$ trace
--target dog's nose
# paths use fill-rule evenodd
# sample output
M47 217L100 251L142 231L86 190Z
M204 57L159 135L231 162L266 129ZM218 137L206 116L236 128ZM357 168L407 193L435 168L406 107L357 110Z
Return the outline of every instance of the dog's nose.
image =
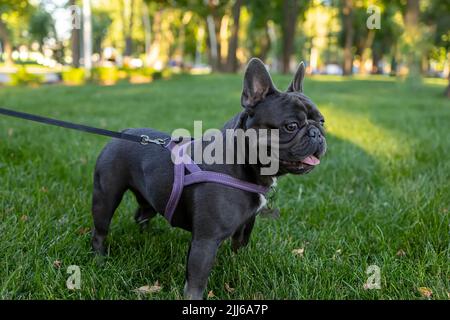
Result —
M319 129L313 126L310 129L309 127L307 134L310 138L317 139L320 137L320 133Z

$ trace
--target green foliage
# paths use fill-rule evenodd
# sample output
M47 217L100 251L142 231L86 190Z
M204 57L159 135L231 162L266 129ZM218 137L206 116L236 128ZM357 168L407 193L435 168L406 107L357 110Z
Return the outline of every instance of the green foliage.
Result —
M10 75L10 80L9 85L15 86L30 85L38 85L42 83L44 79L42 75L33 74L28 72L25 66L19 66L16 72Z
M2 13L10 11L17 11L23 13L29 9L30 7L29 1L25 0L0 0L0 13Z
M135 77L139 77L146 78L150 80L166 79L171 78L172 74L171 70L167 68L162 70L157 70L152 67L130 68L125 67L119 69L119 79L126 79L130 80Z
M64 82L65 83L71 85L80 85L85 83L85 70L82 68L69 68L71 69L64 70L62 73L62 78Z
M92 79L96 82L107 85L114 84L119 80L119 72L118 68L114 67L97 67L92 69Z
M29 26L30 40L36 40L41 46L44 42L44 39L51 36L56 37L54 26L54 21L51 15L40 6L30 17Z
M450 1L446 0L447 1L433 1L427 2L426 8L422 14L422 17L426 24L434 26L433 43L435 45L449 50L450 46Z
M92 17L92 26L93 48L93 52L101 53L102 49L102 44L103 40L107 34L110 26L112 22L112 19L107 11L95 10L94 9Z

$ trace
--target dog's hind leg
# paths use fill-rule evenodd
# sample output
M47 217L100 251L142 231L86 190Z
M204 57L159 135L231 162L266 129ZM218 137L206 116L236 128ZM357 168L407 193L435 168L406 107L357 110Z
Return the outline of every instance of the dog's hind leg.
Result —
M127 188L114 181L107 181L108 174L106 178L102 177L99 172L96 172L94 176L94 184L92 208L92 212L94 224L94 229L92 235L92 247L95 252L102 255L106 254L106 248L104 243L108 232L111 220L115 211L122 199L123 195Z
M136 223L140 226L141 231L143 231L148 226L149 222L157 213L156 211L141 194L139 191L132 189L131 190L134 194L139 205L135 213L135 219Z
M253 216L245 223L240 227L238 229L233 235L232 238L232 248L233 252L237 252L240 248L245 247L248 243L250 238L251 232L253 228L255 220L255 216Z

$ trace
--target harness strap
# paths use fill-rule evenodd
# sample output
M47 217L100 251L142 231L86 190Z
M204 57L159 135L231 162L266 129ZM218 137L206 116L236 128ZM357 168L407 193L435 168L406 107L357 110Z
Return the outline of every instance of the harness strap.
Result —
M196 172L185 176L184 182L184 186L205 182L212 182L221 184L229 186L235 188L255 193L266 194L270 189L267 187L255 184L235 178L229 175L217 172L209 171L205 170L205 171Z
M175 161L174 168L174 180L171 194L165 209L164 215L170 224L171 222L178 203L181 197L184 186L188 186L193 184L200 183L209 182L221 184L234 188L250 192L266 195L270 188L238 179L226 174L201 169L191 158L186 151L188 147L192 142L187 143L179 147L178 152L175 152L177 144L172 139L165 147L171 151ZM187 170L190 174L185 174Z

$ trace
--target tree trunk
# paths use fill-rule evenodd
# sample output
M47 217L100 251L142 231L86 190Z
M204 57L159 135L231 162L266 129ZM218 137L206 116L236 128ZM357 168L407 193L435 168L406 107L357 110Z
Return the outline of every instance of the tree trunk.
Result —
M124 55L125 57L129 57L132 55L133 49L132 31L133 27L134 13L134 0L130 0L130 14L127 28L123 28L126 30L125 35L125 48ZM124 22L126 21L124 18Z
M448 62L448 85L445 91L445 96L448 98L450 98L450 52L447 52Z
M418 48L420 39L418 30L419 12L419 0L407 0L406 12L404 17L405 23L405 32L407 37L411 42L409 50L407 56L408 70L409 68L408 78L415 78L420 77L420 49Z
M298 12L300 7L299 0L283 0L283 12L282 35L282 51L283 49L282 57L282 61L283 65L282 69L283 73L290 73L290 60L293 53L294 47L294 41Z
M244 0L236 0L234 4L232 9L233 21L232 33L231 37L229 41L227 59L226 72L237 72L238 64L236 54L237 49L238 45L238 37L240 21L240 17L241 7Z
M218 48L218 43L217 39L216 28L214 18L212 15L208 15L207 18L208 35L209 41L209 45L210 49L209 51L211 64L212 68L215 72L219 70L219 60L220 60L218 55L220 51Z
M447 87L445 91L445 96L448 98L450 98L450 73L449 71L448 82L449 82Z
M268 26L266 26L264 30L264 36L261 40L261 45L260 58L262 61L266 61L268 54L271 48L271 38L270 38Z
M73 26L71 32L71 41L72 61L72 65L75 69L80 67L80 29L75 26ZM76 4L76 0L70 0L70 6L75 6Z
M147 55L150 53L151 39L151 23L147 4L144 0L142 3L142 19L144 27L144 35L145 41L144 39L145 45L145 55Z
M372 46L374 40L375 34L374 29L369 29L371 30L368 30L367 36L365 40L361 49L361 60L359 73L362 74L366 74L368 73L366 69L365 70L365 65L367 61L369 58L369 51Z
M0 40L2 41L4 56L4 60L6 65L11 65L13 64L12 55L12 47L10 39L8 30L5 23L1 20L1 15L0 18Z
M344 17L344 21L343 21L345 36L344 50L344 54L343 75L351 75L352 73L353 58L352 51L354 34L353 17L353 4L352 0L345 0L344 3L343 13Z
M160 55L161 50L162 34L162 19L163 11L162 9L155 12L153 20L153 39L149 49L150 49L146 60L148 66L154 66L158 60Z
M92 17L91 4L90 0L83 0L83 10L82 8L83 16L83 58L85 73L85 77L88 78L91 76L92 62Z
M373 50L372 55L372 67L371 74L381 74L382 70L380 70L379 65L380 62L382 58L382 55L378 52L375 50Z

